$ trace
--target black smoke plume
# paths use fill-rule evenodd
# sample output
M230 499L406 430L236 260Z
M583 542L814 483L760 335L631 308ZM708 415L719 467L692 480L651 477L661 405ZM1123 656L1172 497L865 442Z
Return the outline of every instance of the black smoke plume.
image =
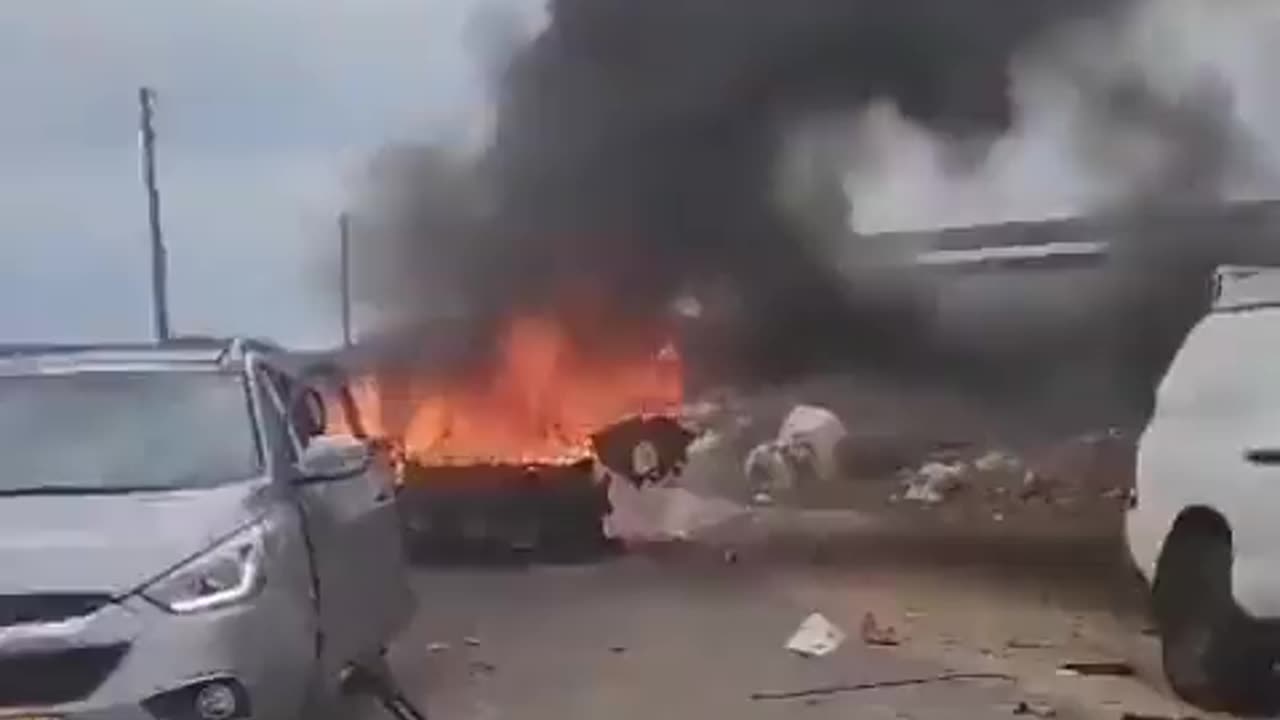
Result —
M721 287L736 302L742 319L731 354L750 361L752 373L778 374L806 369L813 363L893 360L914 338L912 312L886 309L860 296L817 249L818 240L779 209L776 175L788 130L812 117L857 111L873 100L890 100L910 119L943 137L978 145L1008 130L1016 115L1010 90L1013 57L1056 29L1116 9L1110 0L551 0L549 26L513 57L498 89L493 143L481 161L473 163L439 151L401 159L391 175L396 194L396 271L408 281L393 285L397 303L439 307L442 294L454 299L480 337L515 312L551 307L600 340L608 329L647 327L661 318L677 293Z

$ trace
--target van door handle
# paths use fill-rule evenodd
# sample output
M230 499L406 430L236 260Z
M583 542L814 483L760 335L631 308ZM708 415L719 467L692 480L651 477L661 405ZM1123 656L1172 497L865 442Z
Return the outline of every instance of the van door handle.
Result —
M1248 462L1258 465L1269 466L1280 465L1280 448L1258 448L1246 451L1245 456Z

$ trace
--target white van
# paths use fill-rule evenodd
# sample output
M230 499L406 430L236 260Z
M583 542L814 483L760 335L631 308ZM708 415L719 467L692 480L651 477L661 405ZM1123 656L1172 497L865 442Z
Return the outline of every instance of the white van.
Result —
M183 720L289 720L316 717L335 706L340 683L353 669L382 671L381 651L409 617L411 606L390 468L359 437L326 434L325 427L359 428L358 417L325 418L327 412L351 412L354 407L337 377L317 375L290 362L289 355L256 343L211 341L179 346L97 348L0 356L0 620L0 718Z
M1161 633L1165 673L1178 696L1207 709L1252 713L1280 711L1280 681L1275 670L1280 654L1280 458L1280 268L1226 267L1218 269L1213 307L1187 337L1159 386L1155 411L1139 443L1135 497L1125 523L1131 557L1152 588L1153 606Z

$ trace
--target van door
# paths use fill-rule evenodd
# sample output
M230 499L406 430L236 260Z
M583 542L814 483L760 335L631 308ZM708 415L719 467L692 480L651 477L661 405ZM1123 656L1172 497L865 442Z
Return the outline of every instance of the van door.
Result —
M326 677L334 678L345 665L377 649L377 640L370 639L378 634L377 618L361 611L367 596L372 591L366 583L364 561L372 552L362 528L362 521L372 510L376 501L368 491L368 480L361 476L313 482L298 482L302 479L293 473L289 479L295 486L295 496L304 518L316 589L319 620L321 665ZM287 455L292 469L307 442L316 435L315 426L308 422L308 416L289 408L301 390L292 379L270 367L259 364L256 371L274 409L284 421L288 441Z

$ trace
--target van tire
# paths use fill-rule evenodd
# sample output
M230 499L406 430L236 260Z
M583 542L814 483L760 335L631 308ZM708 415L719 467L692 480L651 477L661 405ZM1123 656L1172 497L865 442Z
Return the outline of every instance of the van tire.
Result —
M1232 549L1229 536L1199 529L1174 533L1161 559L1154 591L1155 612L1162 639L1162 659L1165 675L1175 693L1185 701L1206 710L1248 715L1270 714L1279 707L1272 669L1273 655L1252 641L1259 633L1233 598L1231 583Z

